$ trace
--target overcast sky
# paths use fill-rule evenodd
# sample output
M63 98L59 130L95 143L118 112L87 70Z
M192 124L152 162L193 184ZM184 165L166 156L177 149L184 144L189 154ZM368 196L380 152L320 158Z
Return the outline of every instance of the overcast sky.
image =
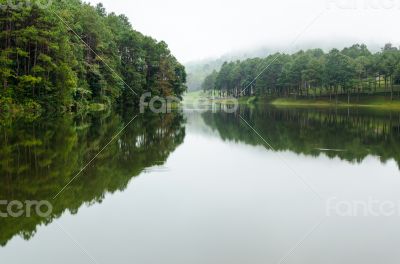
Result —
M283 51L290 48L291 44L307 43L318 44L318 43L357 42L380 45L390 41L396 45L400 43L400 0L250 0L89 0L93 3L102 2L109 12L123 13L129 17L135 29L159 40L165 40L176 57L183 62L218 56L234 51L256 48L262 46L274 46Z

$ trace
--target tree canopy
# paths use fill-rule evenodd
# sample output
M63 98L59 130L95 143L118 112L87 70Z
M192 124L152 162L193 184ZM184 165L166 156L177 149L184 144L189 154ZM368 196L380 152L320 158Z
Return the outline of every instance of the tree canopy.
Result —
M42 8L35 4L22 5L18 8L13 8L6 4L7 0L0 0L3 8L0 9L1 44L0 59L0 80L3 87L0 91L0 102L2 106L9 104L29 105L67 111L86 107L92 103L111 105L117 103L136 105L142 92L149 91L156 95L180 97L185 90L186 74L184 68L171 53L164 41L159 42L134 30L126 16L107 12L101 4L95 6L76 0L54 0L48 8Z

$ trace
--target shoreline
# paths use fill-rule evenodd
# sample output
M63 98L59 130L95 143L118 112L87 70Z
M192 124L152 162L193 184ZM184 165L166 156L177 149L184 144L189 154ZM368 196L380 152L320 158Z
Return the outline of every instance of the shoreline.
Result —
M328 108L364 108L380 110L389 110L400 111L400 97L390 101L390 97L379 95L374 96L365 96L358 98L354 97L348 104L347 100L347 96L339 96L337 101L335 97L331 99L325 97L309 98L277 98L253 96L249 97L242 97L237 99L240 106L241 105L253 106L258 105L271 105L275 107L305 107ZM206 100L213 103L222 104L232 104L232 98L221 98L213 99L208 95L199 90L195 92L189 92L184 98L184 102L192 102L198 100Z

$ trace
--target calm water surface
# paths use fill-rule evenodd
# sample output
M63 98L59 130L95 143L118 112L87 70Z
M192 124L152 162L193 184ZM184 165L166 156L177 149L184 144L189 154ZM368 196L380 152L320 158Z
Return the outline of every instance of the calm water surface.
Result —
M56 199L52 199L135 115L110 113L78 117L66 117L35 121L21 120L0 125L0 200L49 200L53 205L53 213L47 220L40 217L0 218L0 258L2 263L13 264L28 263L137 263L141 264L180 263L219 264L250 263L254 264L279 263L383 263L399 263L400 253L396 246L400 244L400 113L368 112L358 110L243 108L233 115L220 112L185 110L166 115L145 114L137 117ZM390 202L399 207L392 210L392 214L375 216L359 210L353 210L353 217L348 215L346 204L335 215L329 206L333 196L338 201L369 202L373 200Z

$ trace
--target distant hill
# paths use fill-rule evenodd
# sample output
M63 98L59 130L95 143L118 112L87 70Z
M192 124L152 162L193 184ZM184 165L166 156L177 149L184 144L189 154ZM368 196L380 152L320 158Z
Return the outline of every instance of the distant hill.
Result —
M203 82L205 78L215 70L219 70L222 65L224 61L225 60L219 59L215 60L209 59L211 60L204 61L192 62L185 65L186 70L187 74L187 84L189 91L193 91L200 90Z
M260 49L245 53L243 52L237 52L231 53L224 55L219 58L214 58L206 59L198 61L194 61L186 63L185 66L187 74L187 84L189 91L193 91L200 90L203 82L205 78L215 70L219 71L221 67L225 61L240 60L246 59L252 57L262 57L266 56L270 53L265 49Z

